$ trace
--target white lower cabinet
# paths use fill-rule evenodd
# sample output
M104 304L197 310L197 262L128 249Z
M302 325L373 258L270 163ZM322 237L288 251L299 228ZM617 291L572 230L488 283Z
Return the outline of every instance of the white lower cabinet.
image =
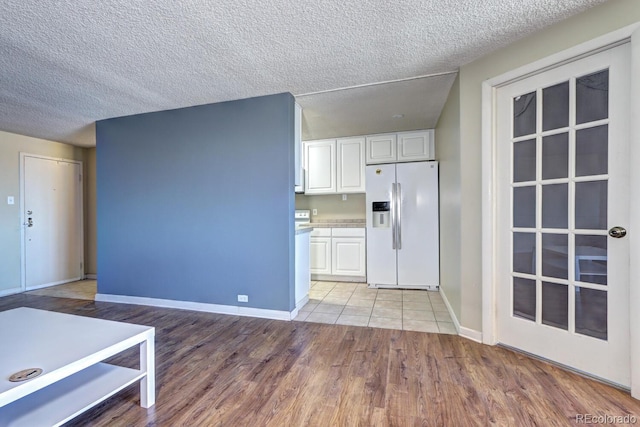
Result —
M364 238L343 237L332 238L332 274L337 275L342 275L365 276L364 268L365 260L365 245Z
M310 270L311 274L330 275L332 267L331 262L331 228L324 228L322 229L316 229L311 232L310 243Z
M311 256L311 274L317 275L350 276L366 277L366 252L365 228L319 228L312 231L310 248Z

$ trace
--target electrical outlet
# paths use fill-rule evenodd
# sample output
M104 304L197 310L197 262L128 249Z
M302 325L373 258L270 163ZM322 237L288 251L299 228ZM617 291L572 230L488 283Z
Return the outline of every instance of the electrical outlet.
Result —
M313 209L312 211L312 215L315 215L313 216L317 215L318 212L317 209Z
M248 295L240 295L240 294L237 296L238 302L248 302Z
M343 194L342 197L342 201L346 201L347 199L347 194Z

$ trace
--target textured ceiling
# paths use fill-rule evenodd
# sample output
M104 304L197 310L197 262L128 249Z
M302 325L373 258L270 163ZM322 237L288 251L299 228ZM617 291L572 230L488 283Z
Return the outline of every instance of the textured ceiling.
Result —
M88 146L94 145L92 124L99 119L290 91L310 110L305 113L305 134L314 138L426 127L435 124L451 84L452 75L415 79L411 78L455 71L462 65L555 22L605 1L599 0L403 0L398 2L325 0L310 2L286 0L157 0L152 2L128 0L3 0L0 21L0 130ZM389 112L406 117L389 122ZM379 129L381 122L389 123L391 129ZM370 85L404 79L408 81Z
M342 136L359 135L430 128L435 127L438 118L457 73L448 73L443 75L439 75L376 85L372 85L297 97L297 101L303 108L303 140L322 139Z

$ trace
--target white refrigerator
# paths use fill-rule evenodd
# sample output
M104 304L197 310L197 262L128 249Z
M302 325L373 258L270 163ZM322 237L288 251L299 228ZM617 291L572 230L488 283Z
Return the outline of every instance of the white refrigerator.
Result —
M392 288L423 289L437 290L439 285L439 226L438 163L434 161L405 163L372 165L366 167L367 262L367 279L370 287Z

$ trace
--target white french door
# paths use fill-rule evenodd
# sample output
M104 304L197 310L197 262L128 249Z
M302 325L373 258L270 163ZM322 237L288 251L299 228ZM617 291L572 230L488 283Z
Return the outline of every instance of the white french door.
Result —
M542 72L497 89L497 175L497 325L497 338L499 342L624 386L630 386L629 313L629 239L623 235L629 223L629 169L630 47L627 43Z
M81 279L83 275L83 235L81 166L79 162L47 158L23 154L21 158L22 162L22 202L24 254L23 259L23 285L25 289L34 289Z

